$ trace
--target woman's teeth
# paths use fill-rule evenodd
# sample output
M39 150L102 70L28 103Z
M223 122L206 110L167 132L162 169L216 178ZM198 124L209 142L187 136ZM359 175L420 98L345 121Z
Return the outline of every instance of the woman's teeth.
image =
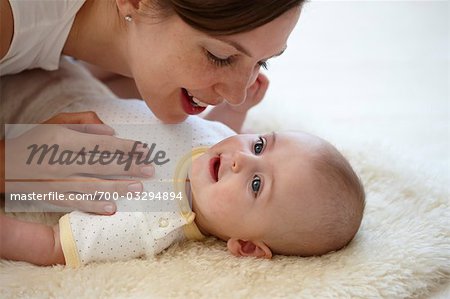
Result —
M208 104L201 101L193 96L188 92L187 92L192 102L198 106L203 107L207 107L208 105Z
M192 97L192 101L196 104L201 107L206 107L209 105L207 104L202 102L196 98L194 97Z

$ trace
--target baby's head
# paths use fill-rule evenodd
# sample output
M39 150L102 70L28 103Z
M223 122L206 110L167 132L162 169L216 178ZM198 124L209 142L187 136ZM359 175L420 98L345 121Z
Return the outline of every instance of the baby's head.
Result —
M211 147L208 151L193 162L190 178L193 197L193 208L196 215L196 224L203 233L213 235L227 242L228 249L236 256L253 256L270 258L274 254L307 256L319 255L342 248L352 240L360 225L364 209L365 197L363 186L346 159L329 143L317 137L301 132L286 132L263 135L238 135L230 137Z

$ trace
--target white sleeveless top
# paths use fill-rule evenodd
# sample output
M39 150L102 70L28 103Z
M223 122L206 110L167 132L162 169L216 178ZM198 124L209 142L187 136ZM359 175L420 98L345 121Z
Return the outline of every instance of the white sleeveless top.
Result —
M86 0L9 0L12 11L14 23L14 33L10 48L6 55L0 61L0 76L22 72L27 69L40 68L48 70L56 70L58 67L63 48L68 36L76 14Z

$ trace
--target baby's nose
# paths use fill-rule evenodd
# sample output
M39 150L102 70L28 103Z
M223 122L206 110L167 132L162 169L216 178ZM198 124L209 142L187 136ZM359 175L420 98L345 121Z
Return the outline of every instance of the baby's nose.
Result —
M241 171L244 166L248 163L250 159L250 155L244 152L240 151L236 151L233 153L232 160L232 164L231 166L234 173Z

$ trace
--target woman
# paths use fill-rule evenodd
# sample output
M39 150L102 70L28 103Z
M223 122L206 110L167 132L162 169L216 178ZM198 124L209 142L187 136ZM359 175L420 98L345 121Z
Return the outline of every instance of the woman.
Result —
M17 73L32 68L57 69L60 57L63 53L106 70L133 79L141 97L160 120L167 123L177 123L183 121L187 116L201 113L209 105L216 106L206 117L224 122L236 130L240 130L248 109L257 104L268 85L268 80L259 73L260 68L266 66L267 60L282 53L286 47L287 40L299 18L302 0L266 0L262 1L222 0L211 1L191 0L82 0L38 1L0 0L1 25L0 44L0 75ZM94 113L72 115L58 115L50 119L47 123L102 123ZM101 168L90 167L85 173L93 176L104 173ZM111 190L117 190L119 184L126 187L130 182L110 182ZM118 167L112 174L144 176L139 173L126 173ZM104 211L104 203L99 203L93 212L111 213L110 209ZM80 133L81 143L93 147L93 143ZM111 142L118 144L119 140L111 136ZM123 140L121 148L128 147Z

